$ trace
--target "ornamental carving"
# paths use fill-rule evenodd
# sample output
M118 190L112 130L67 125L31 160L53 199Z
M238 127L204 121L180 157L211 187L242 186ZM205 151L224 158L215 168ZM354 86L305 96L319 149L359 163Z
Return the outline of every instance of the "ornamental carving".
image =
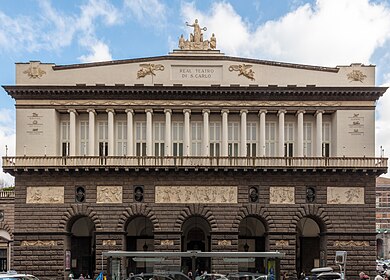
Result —
M161 243L159 243L163 246L173 246L174 244L174 240L161 240Z
M270 204L294 204L295 202L294 193L295 195L295 188L293 187L270 187Z
M189 40L185 40L183 35L183 33L179 39L179 43L178 45L181 50L212 50L216 49L216 38L213 32L212 36L211 36L210 40L204 40L202 31L207 31L207 27L200 27L196 18L194 24L188 24L188 22L186 22L186 26L194 28L194 32L190 34L190 38Z
M364 188L362 187L328 187L327 190L327 204L364 204Z
M225 246L223 247L227 246L231 246L232 245L231 240L218 240L218 246Z
M285 247L289 246L289 241L287 240L277 240L275 243L276 246L279 247Z
M22 73L26 74L31 79L41 78L46 72L40 68L40 62L30 62L29 68Z
M228 68L230 72L235 71L239 71L238 76L243 76L253 81L254 80L255 80L254 76L255 72L251 69L249 68L252 68L252 65L242 64L240 65L232 65Z
M155 203L209 203L226 204L237 203L237 186L156 186L155 193Z
M102 246L115 246L116 244L116 240L103 240L102 244L104 245Z
M354 81L358 81L362 83L363 83L363 80L367 77L362 71L358 70L352 70L352 72L348 73L347 76L348 80L350 80L350 82Z
M351 240L349 241L335 241L334 243L334 247L367 247L369 246L369 242L367 241L355 241Z
M21 246L30 247L35 247L52 246L57 246L57 242L52 240L50 241L44 241L39 240L35 241L23 241L21 242Z
M37 204L45 203L52 204L59 204L64 203L64 187L27 187L26 203Z
M97 203L122 203L122 186L97 186Z
M146 64L140 64L141 69L137 71L137 79L139 79L144 77L148 75L155 76L156 76L155 71L164 71L165 67L161 64L154 64L148 63Z

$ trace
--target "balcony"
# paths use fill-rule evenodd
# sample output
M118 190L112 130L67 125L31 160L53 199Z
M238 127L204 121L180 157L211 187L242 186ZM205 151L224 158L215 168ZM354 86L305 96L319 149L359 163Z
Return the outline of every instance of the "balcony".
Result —
M387 172L388 158L346 157L191 157L161 157L147 156L143 157L135 156L109 156L105 157L93 156L72 156L68 157L46 156L21 156L17 157L3 157L3 162L2 164L4 171L11 173L20 171L39 170L53 170L57 171L62 170L87 170L91 169L98 170L122 169L126 170L155 169L173 169L196 170L200 169L205 170L211 169L218 170L261 170L265 171L270 170L305 170L310 170L315 171L319 170L335 172L341 170L361 171L365 172L370 171L380 174Z
M15 197L15 192L13 191L4 191L0 189L0 199L7 199L9 198L14 199Z

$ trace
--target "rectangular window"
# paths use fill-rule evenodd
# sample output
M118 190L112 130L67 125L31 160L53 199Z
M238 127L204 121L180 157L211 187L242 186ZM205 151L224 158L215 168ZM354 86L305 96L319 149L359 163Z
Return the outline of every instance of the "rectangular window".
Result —
M303 125L303 155L308 157L312 156L312 123L308 122L304 122Z
M88 148L89 130L89 125L88 121L81 121L80 124L80 155L87 155L88 153Z
M276 156L276 147L277 143L276 142L276 123L274 122L266 122L265 129L265 155L271 157Z
M146 156L146 122L136 122L135 125L136 127L135 136L136 142L135 140L136 148L136 156Z
M257 153L257 124L254 122L248 122L247 125L247 156L250 157L256 157Z
M116 151L118 156L125 156L127 153L127 122L123 121L118 121L117 124L116 134L117 146L117 151Z
M220 155L221 135L221 123L217 122L210 122L209 126L210 134L210 156L213 157L219 157Z
M228 156L231 157L238 157L239 153L239 123L237 122L229 122L228 125Z
M331 137L331 123L327 122L324 122L322 126L322 156L325 157L330 157L330 153Z
M183 156L183 144L184 146L183 139L183 122L173 122L172 125L172 136L173 152L173 156Z
M61 155L64 156L69 156L70 144L70 122L68 121L65 121L61 122Z
M7 269L7 249L0 249L0 272L7 271L8 267Z
M192 122L191 125L191 152L192 156L201 156L202 138L202 122Z
M99 151L99 156L107 156L108 154L108 122L106 121L101 121L99 122L98 123L98 133Z
M285 123L284 131L285 133L285 143L284 145L285 149L285 153L284 153L286 157L293 157L294 143L294 123L290 123L289 122Z
M154 152L155 156L164 156L165 140L165 123L161 122L156 122L152 125L154 125L154 135L153 133L154 139Z

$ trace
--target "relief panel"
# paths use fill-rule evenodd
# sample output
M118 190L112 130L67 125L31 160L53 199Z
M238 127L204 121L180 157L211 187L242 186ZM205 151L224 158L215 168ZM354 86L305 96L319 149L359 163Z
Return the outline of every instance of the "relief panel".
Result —
M96 203L122 203L122 186L97 186L97 199Z
M295 188L293 187L270 187L270 204L294 204L295 202Z
M59 204L64 203L64 187L27 187L26 203L37 204L45 203L52 204Z
M327 190L327 204L364 204L364 188L362 187L328 187Z

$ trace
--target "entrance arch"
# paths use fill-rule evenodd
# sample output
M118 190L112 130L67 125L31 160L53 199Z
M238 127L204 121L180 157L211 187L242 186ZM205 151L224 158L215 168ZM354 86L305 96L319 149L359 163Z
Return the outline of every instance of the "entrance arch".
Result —
M0 272L10 270L10 264L11 256L10 258L11 252L11 243L12 241L11 236L6 230L0 229Z
M296 269L299 275L310 272L312 268L318 267L325 266L325 249L326 247L325 236L322 229L320 224L312 217L303 217L297 224L296 256Z
M126 251L154 251L154 228L153 224L149 218L145 216L137 216L130 220L125 229L126 233ZM135 262L132 258L128 258L127 275L131 273L140 274L138 273L152 272L153 267L149 266L147 262Z
M200 216L190 216L183 224L182 227L181 247L182 252L191 251L195 251L210 252L211 248L211 237L210 235L211 229L210 225L206 219ZM189 270L196 274L196 269L200 273L205 271L210 272L211 270L211 259L203 257L196 259L196 262L190 258L183 257L181 263L183 273L188 273Z
M243 252L266 252L266 240L265 238L266 228L263 222L259 218L251 216L248 216L241 220L239 225L238 242L238 251ZM254 262L242 263L238 263L238 267L239 271L258 272L266 272L266 264L264 263L264 259L256 258Z
M80 274L92 276L94 275L95 267L95 255L96 250L95 233L95 225L92 220L88 217L79 217L74 219L70 226L70 239L71 261L71 270L75 278L79 278Z

